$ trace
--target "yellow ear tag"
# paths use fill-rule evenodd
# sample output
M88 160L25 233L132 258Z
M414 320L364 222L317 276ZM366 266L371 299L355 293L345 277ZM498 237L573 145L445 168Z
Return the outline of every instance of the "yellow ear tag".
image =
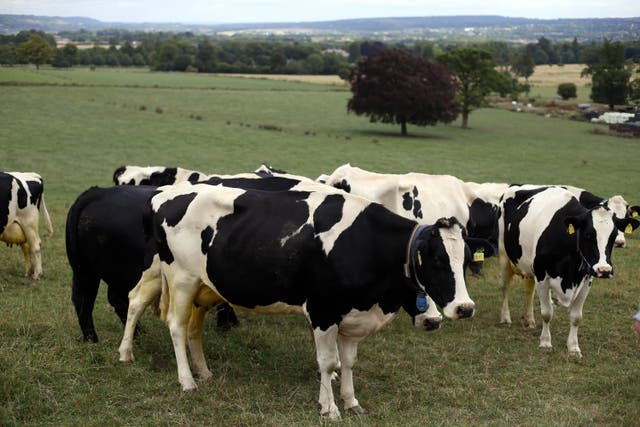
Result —
M473 258L473 262L480 262L484 261L484 251L481 249L479 249L474 253Z
M417 252L418 263L421 267L422 265L422 260L420 251Z
M624 232L626 234L632 234L633 230L633 226L630 224L628 224L625 229Z
M639 212L634 210L632 213L632 218L638 218L636 217L640 216Z
M572 235L576 232L575 231L573 224L570 223L567 230L568 234Z

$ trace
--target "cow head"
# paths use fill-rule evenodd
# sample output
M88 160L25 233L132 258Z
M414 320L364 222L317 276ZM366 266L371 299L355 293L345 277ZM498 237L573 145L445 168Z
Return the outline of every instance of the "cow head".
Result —
M615 215L619 218L623 218L626 217L629 209L629 205L623 197L619 195L617 195L610 198L604 202L607 207L612 210ZM623 231L618 231L614 243L614 247L626 247L626 241L625 236Z
M460 318L472 317L474 313L474 303L470 298L467 291L464 274L465 263L469 262L471 258L471 250L465 241L465 230L455 217L439 219L434 225L420 227L412 239L409 249L409 256L413 274L413 279L419 286L423 286L426 292L442 309L445 316L455 319Z
M590 275L601 278L610 278L613 274L613 268L611 262L611 253L618 231L629 233L640 226L640 221L632 217L619 218L607 206L598 206L578 216L565 218L565 225L570 236L576 239L576 249L588 266Z
M471 272L475 275L479 275L483 267L482 259L485 257L493 255L498 246L498 221L500 214L499 207L495 204L476 198L469 208L469 220L467 224L468 233L470 237L487 240L493 245L490 251L484 251L484 246L479 246L477 249L483 248L483 258L477 256L473 257L469 265ZM471 252L476 253L475 249Z

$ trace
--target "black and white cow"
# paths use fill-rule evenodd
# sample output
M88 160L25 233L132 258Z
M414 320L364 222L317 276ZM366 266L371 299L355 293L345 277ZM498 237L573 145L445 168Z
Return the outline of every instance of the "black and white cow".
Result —
M39 232L39 211L41 210L44 216L46 228L50 237L53 233L52 224L44 201L43 184L42 178L38 173L8 172L0 172L0 240L9 245L17 244L21 247L25 260L25 275L37 280L42 275L41 243Z
M553 317L552 290L560 305L570 308L570 330L567 342L569 354L582 357L577 334L582 318L582 308L590 289L593 277L606 278L613 276L611 257L613 244L618 230L633 231L640 223L635 218L618 218L607 206L599 205L587 210L570 191L562 187L534 186L512 186L504 193L499 221L501 281L503 300L501 315L501 323L511 324L508 300L511 279L514 274L522 275L525 279L526 304L524 320L529 327L535 327L533 312L533 293L535 288L539 296L543 324L539 347L551 347L550 323Z
M170 329L176 355L179 379L184 391L197 389L187 360L186 343L188 338L194 370L201 377L211 377L202 353L201 322L189 317L194 303L200 308L223 300L238 308L257 313L295 313L307 316L313 330L321 379L319 398L321 413L331 419L341 418L331 388L331 377L336 367L341 366L341 394L345 409L359 413L363 412L353 390L352 371L359 342L388 323L402 306L415 305L426 292L442 307L445 315L451 318L463 318L473 316L474 304L467 294L463 270L472 255L464 239L464 229L455 218L441 219L430 225L422 225L395 214L380 205L352 195L330 191L302 191L268 192L201 185L181 185L168 188L152 198L154 236L157 240L163 280L163 311Z
M395 174L383 174L371 172L346 164L339 167L330 175L320 175L319 181L382 204L395 213L422 223L431 223L440 217L455 216L467 229L470 236L489 240L497 249L498 227L497 229L498 207L495 201L485 200L477 194L463 181L451 175L434 175L419 173ZM483 254L478 254L475 262L470 263L470 267L473 273L479 273L482 265Z
M145 167L128 165L122 166L116 169L113 175L113 181L115 185L144 185L163 186L185 181L196 182L204 179L208 176L200 172L176 167L150 166Z

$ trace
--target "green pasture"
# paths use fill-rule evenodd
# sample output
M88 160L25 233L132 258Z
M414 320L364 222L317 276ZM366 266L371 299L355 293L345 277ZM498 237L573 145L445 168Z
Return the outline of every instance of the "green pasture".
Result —
M399 126L374 124L345 111L350 92L342 87L218 76L153 73L141 70L76 69L67 71L0 68L0 171L37 171L44 177L46 202L54 224L54 236L43 235L43 277L38 283L24 278L21 250L0 246L0 425L302 426L323 424L316 403L319 387L313 341L304 317L240 315L240 326L226 333L216 332L214 316L208 317L204 340L205 354L214 377L189 395L180 392L172 346L167 328L149 312L142 317L144 332L134 344L135 364L119 364L117 350L123 330L106 299L106 286L101 287L94 315L100 343L83 344L70 295L71 272L65 256L64 227L68 207L88 186L109 186L114 169L124 164L180 166L209 173L251 172L264 162L289 172L314 178L345 163L380 172L402 173L412 171L455 175L465 180L523 183L561 183L582 186L603 197L621 193L631 204L639 204L640 146L637 140L594 134L592 124L495 109L478 110L470 116L470 130L462 130L457 123L424 128L409 126L410 138L399 137ZM640 418L640 345L633 335L631 317L640 303L638 276L640 239L629 235L627 248L614 251L615 279L595 281L584 310L584 321L579 333L583 359L568 358L565 345L568 329L567 310L558 306L552 328L553 350L538 349L539 328L526 330L517 322L523 310L522 286L515 282L511 300L513 326L498 325L501 299L495 259L488 259L483 278L468 278L467 285L478 312L472 320L446 321L440 331L427 333L414 330L404 312L386 328L361 343L355 373L356 396L369 413L359 417L343 413L344 425L372 426L491 425L637 425ZM333 389L341 409L337 383Z

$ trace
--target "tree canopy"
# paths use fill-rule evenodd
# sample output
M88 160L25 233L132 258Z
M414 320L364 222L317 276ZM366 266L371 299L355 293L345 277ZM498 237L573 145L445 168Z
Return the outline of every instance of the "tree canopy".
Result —
M19 60L35 64L38 70L40 65L45 63L54 56L54 48L50 45L48 41L39 35L35 34L30 36L28 40L20 44L16 50L16 55Z
M623 44L619 42L611 42L605 39L604 44L595 51L596 57L593 62L583 70L582 75L590 75L592 79L591 99L595 102L603 103L608 105L611 111L614 109L615 104L622 104L626 103L629 92L629 82L632 72L627 65L625 58L625 49Z
M372 122L395 123L401 125L401 135L407 136L407 123L421 126L434 125L438 122L451 122L457 117L458 109L455 101L456 85L452 74L443 66L432 63L407 49L387 49L361 59L352 70L349 79L353 96L348 102L347 111L368 116Z
M455 75L457 82L457 100L462 116L462 128L468 128L468 118L471 111L484 105L486 96L493 91L505 93L510 91L511 81L495 69L491 53L480 49L465 47L459 47L438 57L437 61L447 67Z

